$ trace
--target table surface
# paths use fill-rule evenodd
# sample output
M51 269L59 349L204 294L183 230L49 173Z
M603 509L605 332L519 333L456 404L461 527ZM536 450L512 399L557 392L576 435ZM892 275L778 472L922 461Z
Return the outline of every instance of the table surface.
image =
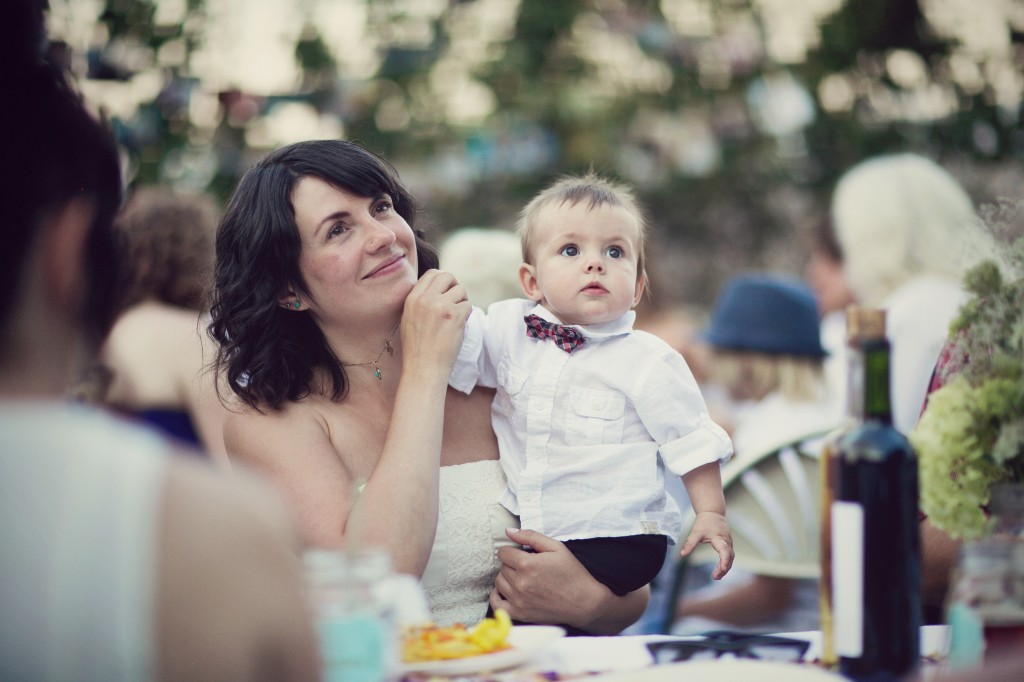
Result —
M512 670L459 676L460 682L474 681L519 682L534 680L559 680L585 677L590 680L600 680L607 674L611 681L631 672L637 675L639 670L653 669L652 658L646 646L648 642L671 640L700 639L696 637L679 637L659 635L640 635L611 637L568 637L555 640L520 666ZM921 656L941 657L946 650L946 626L939 625L922 628ZM804 660L814 661L820 654L820 632L815 632L777 633L781 636L803 639L811 643ZM813 666L789 664L769 664L777 667L785 665L784 671L791 673L784 682L800 682L800 670L806 670L808 678ZM739 670L740 679L749 674L749 670L742 670L743 666L754 664L735 661L731 665ZM661 679L650 670L643 678ZM820 674L821 679L842 679L826 674ZM784 679L785 675L774 676L770 679ZM725 673L726 664L719 668Z

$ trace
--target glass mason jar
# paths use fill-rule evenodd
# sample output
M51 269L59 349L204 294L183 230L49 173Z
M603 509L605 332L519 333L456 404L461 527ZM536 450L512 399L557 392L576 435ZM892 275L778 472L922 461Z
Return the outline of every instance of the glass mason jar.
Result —
M963 667L980 664L985 657L1008 649L1024 647L1024 487L1017 484L996 484L991 490L989 536L983 539L965 542L960 549L957 564L951 576L949 598L947 604L947 622L950 627L950 666Z
M306 585L319 632L325 682L381 682L392 677L397 667L395 608L388 586L393 575L389 556L381 551L362 550L354 552L323 550L310 550L303 555Z
M989 510L992 522L991 539L1006 546L1004 591L1007 595L1006 602L989 617L985 619L986 642L990 651L1008 647L1019 648L1024 646L1024 485L1017 483L1000 483L992 486Z

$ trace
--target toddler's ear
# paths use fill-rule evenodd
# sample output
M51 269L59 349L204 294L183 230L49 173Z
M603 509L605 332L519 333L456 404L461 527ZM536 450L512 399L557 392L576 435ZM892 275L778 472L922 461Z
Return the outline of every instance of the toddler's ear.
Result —
M543 300L543 294L540 288L535 272L534 266L524 262L519 269L519 278L521 286L526 297L532 301L539 302Z
M635 293L633 301L633 307L637 306L641 301L646 285L647 279L645 273L641 273L638 277L635 287Z

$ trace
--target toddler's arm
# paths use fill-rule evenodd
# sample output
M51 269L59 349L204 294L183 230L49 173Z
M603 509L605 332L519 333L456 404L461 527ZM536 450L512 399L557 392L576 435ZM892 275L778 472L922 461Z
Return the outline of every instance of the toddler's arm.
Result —
M734 557L731 532L725 516L725 502L721 481L720 466L716 461L701 466L683 475L682 479L696 514L695 522L680 552L682 556L689 555L699 544L709 543L719 555L719 561L712 574L713 579L721 579L731 568Z

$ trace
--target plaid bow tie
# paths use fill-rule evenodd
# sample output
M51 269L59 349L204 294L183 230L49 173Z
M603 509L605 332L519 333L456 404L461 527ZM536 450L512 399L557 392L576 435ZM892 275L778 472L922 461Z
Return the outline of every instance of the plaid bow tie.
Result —
M576 328L551 323L536 315L529 315L524 317L526 324L526 333L528 337L540 339L549 338L554 341L561 350L571 354L573 349L585 342L585 336Z

